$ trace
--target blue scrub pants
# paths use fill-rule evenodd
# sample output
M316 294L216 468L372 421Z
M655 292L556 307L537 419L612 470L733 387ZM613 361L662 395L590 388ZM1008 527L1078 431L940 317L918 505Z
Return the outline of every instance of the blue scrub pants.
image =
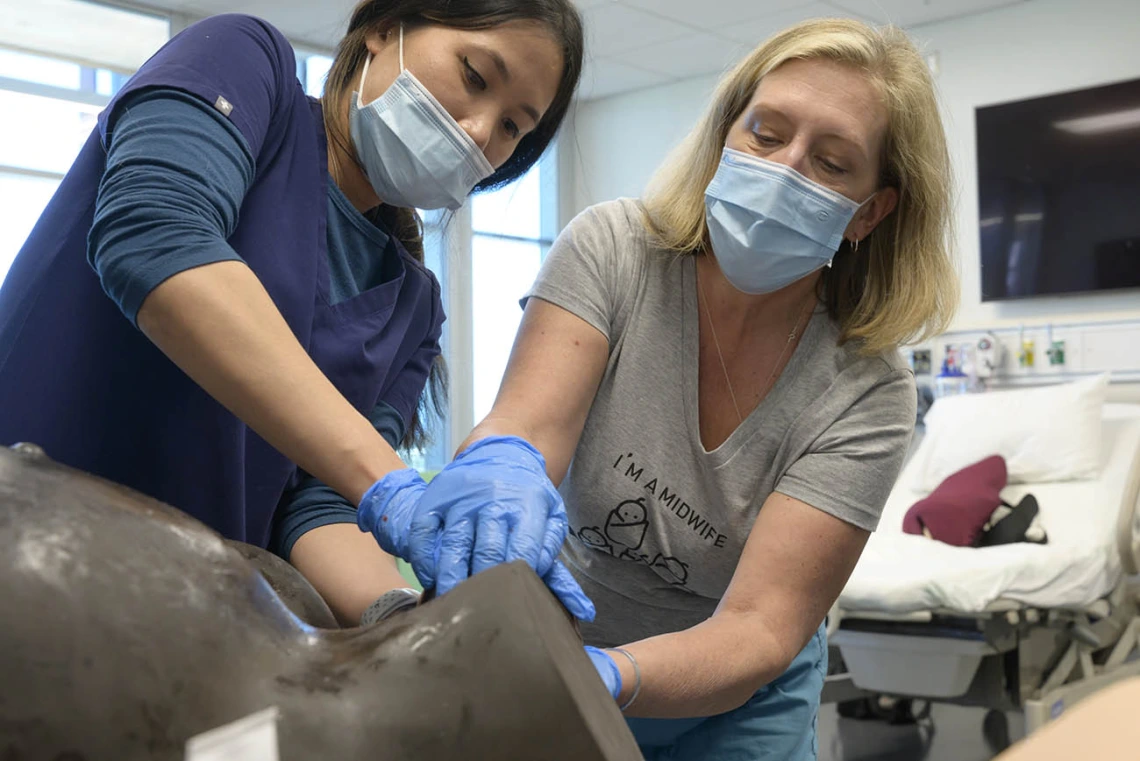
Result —
M821 625L817 632L783 675L761 689L744 706L727 713L706 718L684 719L626 719L647 761L815 761L818 754L817 725L821 694L826 674L828 659L825 627Z

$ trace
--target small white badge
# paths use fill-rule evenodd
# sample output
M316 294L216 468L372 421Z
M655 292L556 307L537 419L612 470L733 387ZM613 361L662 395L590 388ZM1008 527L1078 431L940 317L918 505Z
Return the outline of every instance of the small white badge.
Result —
M185 761L279 761L277 726L279 710L273 707L189 739L186 746Z
M225 116L229 117L235 107L227 100L227 99L220 95L219 95L215 102L215 108Z

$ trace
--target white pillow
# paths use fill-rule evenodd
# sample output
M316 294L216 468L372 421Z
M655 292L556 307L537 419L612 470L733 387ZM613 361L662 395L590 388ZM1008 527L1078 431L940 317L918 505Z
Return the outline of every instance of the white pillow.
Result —
M1088 379L1045 387L945 397L935 403L925 417L926 433L915 456L918 469L915 487L922 491L932 491L949 475L990 455L999 454L1005 458L1011 483L1062 481L1096 478L1100 465L1102 413L1109 377L1104 374Z

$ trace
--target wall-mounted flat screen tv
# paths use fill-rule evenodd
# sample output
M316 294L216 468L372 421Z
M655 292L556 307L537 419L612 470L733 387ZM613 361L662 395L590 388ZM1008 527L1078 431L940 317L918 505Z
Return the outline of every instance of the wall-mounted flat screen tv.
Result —
M993 301L1062 294L1140 288L1140 79L976 109L982 301Z

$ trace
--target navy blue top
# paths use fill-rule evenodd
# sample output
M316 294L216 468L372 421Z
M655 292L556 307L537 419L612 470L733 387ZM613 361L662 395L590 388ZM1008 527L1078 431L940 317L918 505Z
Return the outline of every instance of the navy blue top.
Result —
M244 137L218 110L178 89L156 88L136 93L123 101L107 153L107 167L89 243L93 261L106 292L133 322L145 297L166 279L187 269L215 262L242 259L224 240L236 229L241 202L254 179L255 165ZM355 209L335 183L328 182L328 248L331 302L341 303L389 279L399 263L384 256L389 236ZM355 523L355 507L320 480L307 475L287 494L275 516L270 549L287 560L297 539L311 529L335 523ZM397 447L407 427L393 406L381 401L370 417L391 446Z
M191 381L131 324L150 285L191 262L241 258L258 277L297 338L323 372L357 410L371 418L384 403L404 422L412 416L436 355L443 317L437 281L392 238L384 235L379 282L351 295L335 284L329 249L330 204L323 119L319 104L305 96L296 77L292 48L276 29L252 17L231 15L208 18L179 34L142 67L110 105L18 255L0 291L0 419L0 442L39 442L54 459L137 489L190 513L228 537L267 546L278 505L290 504L308 477ZM150 168L162 158L117 151L114 133L136 94L157 88L174 89L211 107L245 140L226 142L215 129L201 135L217 149L204 156L182 149L201 185L219 181L227 162L237 167L245 191L238 208L223 195L197 198L185 173L180 201ZM159 243L144 277L118 277L130 258L122 240L150 232ZM108 211L131 187L143 187L132 206ZM196 206L201 218L192 223L171 209ZM187 256L168 256L177 242Z
M254 179L255 164L244 137L219 112L188 93L167 88L156 88L132 93L120 102L121 113L109 138L106 163L89 240L91 259L105 290L133 324L145 298L157 285L185 269L226 260L243 260L227 241L237 228L241 204Z

